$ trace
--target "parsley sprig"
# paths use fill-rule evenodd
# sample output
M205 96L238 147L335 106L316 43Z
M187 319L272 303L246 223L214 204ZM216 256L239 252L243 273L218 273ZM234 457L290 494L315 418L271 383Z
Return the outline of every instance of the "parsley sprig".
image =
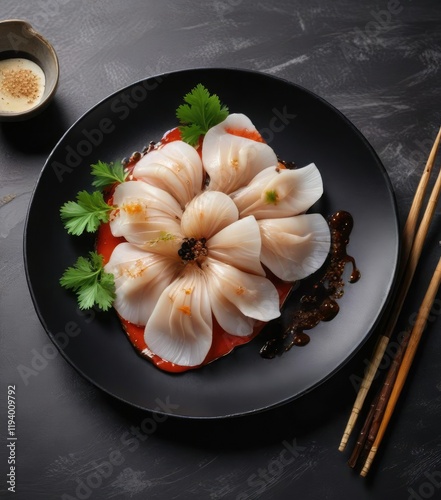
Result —
M69 234L76 235L81 235L84 231L91 232L95 232L98 228L101 222L108 222L110 214L114 207L105 202L103 195L100 191L95 191L91 194L86 191L80 191L77 195L77 201L68 201L61 207L60 212L61 218Z
M121 183L125 181L128 175L128 172L125 172L123 167L120 162L114 163L116 164L110 163L110 164L100 161L96 163L91 165L91 173L95 178L92 184L95 188L102 189L108 187L116 183Z
M104 311L108 310L111 306L115 297L115 286L113 274L105 272L103 264L103 256L92 250L89 254L89 258L79 256L73 267L67 268L61 278L60 283L62 287L72 290L76 293L80 310L88 309L96 305Z
M91 166L91 173L94 177L92 184L97 190L91 193L85 190L78 192L76 201L68 201L60 209L60 216L68 233L78 236L86 232L96 232L101 223L109 222L110 213L117 207L108 204L100 190L125 181L128 174L120 163L110 164L99 161ZM104 311L108 310L111 306L115 297L115 286L113 274L104 272L103 257L96 252L89 252L89 258L79 257L73 267L66 269L60 280L61 286L76 293L80 309L88 309L96 305Z
M91 193L84 190L77 193L77 200L67 202L61 207L60 212L61 218L69 234L80 236L85 231L94 233L102 222L108 222L110 213L115 207L107 204L100 190L118 183L125 182L129 172L125 172L121 163L110 164L100 161L96 163L91 165L91 173L94 177L92 185L99 189Z
M210 95L209 91L201 84L199 84L183 97L186 104L182 104L177 108L176 115L182 125L179 128L183 140L193 146L197 145L200 136L205 135L209 129L226 119L229 113L228 108L222 104L216 94Z

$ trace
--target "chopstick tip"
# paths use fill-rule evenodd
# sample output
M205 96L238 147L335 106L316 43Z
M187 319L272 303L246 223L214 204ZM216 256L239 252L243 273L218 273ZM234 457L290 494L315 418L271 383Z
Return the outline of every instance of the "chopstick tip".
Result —
M372 447L366 460L360 473L360 476L365 477L366 477L370 469L377 451L377 447L372 446Z

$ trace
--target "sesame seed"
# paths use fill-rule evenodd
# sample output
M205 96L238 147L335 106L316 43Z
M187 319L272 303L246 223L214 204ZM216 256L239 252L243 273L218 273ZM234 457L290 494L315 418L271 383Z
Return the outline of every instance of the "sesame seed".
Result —
M14 110L16 106L20 106L15 110L20 111L29 108L38 103L42 96L44 88L44 75L39 67L30 61L23 59L10 59L1 61L0 68L0 94L5 111Z

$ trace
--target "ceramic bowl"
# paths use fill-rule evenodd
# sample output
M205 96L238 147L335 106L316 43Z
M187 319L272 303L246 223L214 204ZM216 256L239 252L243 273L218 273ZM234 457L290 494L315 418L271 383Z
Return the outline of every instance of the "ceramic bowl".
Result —
M39 113L47 106L54 96L57 88L59 77L59 67L57 55L52 45L27 22L22 20L14 19L8 20L0 21L0 60L12 58L19 58L28 59L39 65L45 76L45 88L42 97L37 104L24 111L17 112L0 110L0 121L15 121L24 120L32 117Z

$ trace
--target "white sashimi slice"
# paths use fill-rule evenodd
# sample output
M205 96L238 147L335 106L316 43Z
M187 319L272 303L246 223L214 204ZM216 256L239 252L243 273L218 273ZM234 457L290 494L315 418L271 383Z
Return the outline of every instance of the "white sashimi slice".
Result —
M199 239L203 237L207 239L234 222L238 220L239 216L238 210L236 206L229 196L221 192L213 191L205 191L193 199L187 206L182 216L181 227L182 233L187 237L191 237Z
M274 285L266 278L246 273L232 266L208 257L201 266L207 276L207 286L213 313L220 326L229 333L238 336L244 336L250 334L255 323L253 320L269 321L280 316L279 303L279 295Z
M261 232L262 242L261 261L279 278L286 281L294 281L302 279L317 271L324 264L330 249L330 230L326 221L321 214L304 214L295 217L276 219L266 219L258 221Z
M208 255L214 259L218 260L231 265L243 271L258 275L265 276L265 273L260 262L261 244L261 237L259 227L254 217L250 216L231 224L220 231L207 241Z
M161 295L145 328L144 338L149 349L163 359L181 366L197 366L203 362L212 344L212 316L205 278L199 267L195 265L187 265L181 278L170 284Z
M278 162L277 157L271 147L264 143L230 133L227 131L244 131L257 134L257 130L248 117L242 114L230 114L224 121L210 129L204 137L202 149L202 160L205 168L210 178L208 189L220 191L228 194L247 184L261 171L270 166L276 166Z
M167 257L144 251L128 243L121 243L114 250L109 261L105 266L105 271L114 275L116 292L116 298L113 305L119 315L126 320L138 325L146 325L159 297L175 276L180 263Z
M182 213L179 203L169 194L165 191L142 181L129 181L120 184L116 187L112 201L117 208L111 217L110 226L112 234L117 237L122 236L129 242L147 250L157 253L159 252L171 255L177 252L178 241L182 239L180 228L180 220Z
M311 163L307 166L294 170L274 168L270 167L257 174L253 180L246 186L231 194L232 198L239 210L241 218L252 214L257 219L288 217L302 213L311 207L323 194L323 183L320 173L315 164Z
M134 177L144 181L170 193L180 204L182 209L197 194L201 191L203 180L203 171L201 159L195 148L182 141L174 141L163 146L159 150L154 150L142 157L136 165L133 172Z

